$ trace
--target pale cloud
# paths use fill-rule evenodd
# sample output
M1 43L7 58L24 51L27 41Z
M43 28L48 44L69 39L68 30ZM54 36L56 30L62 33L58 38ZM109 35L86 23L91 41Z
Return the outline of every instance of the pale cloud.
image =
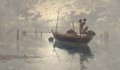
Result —
M25 26L30 26L34 27L38 26L41 27L45 25L43 24L48 24L48 26L55 26L57 17L57 11L60 11L60 17L59 22L60 24L58 25L70 25L70 23L75 22L76 26L78 24L78 20L81 18L87 18L88 20L88 24L91 28L95 26L96 27L97 27L96 31L100 31L101 28L110 29L112 24L115 23L117 24L118 23L118 19L120 15L120 13L119 15L120 9L118 9L120 5L120 1L118 0L83 0L0 0L0 26L4 27L2 26L8 27L8 24L11 29L14 25L14 27ZM102 20L102 25L101 23Z
M106 21L108 17L105 16L105 17L98 18L96 22L102 22L100 21L105 22Z
M56 0L46 0L45 2L41 4L42 3L39 3L36 5L35 6L36 11L41 13L43 16L43 18L48 19L46 18L51 19L57 18L56 17L56 11L60 11L61 12L61 16L65 16L65 15L70 13L72 11L76 11L76 14L81 14L79 13L84 12L88 14L89 14L89 11L90 13L92 9L93 11L93 8L89 6L91 5L93 5L88 3L86 4L87 3L82 4L79 4L80 1L80 3L84 1L80 0L82 1L74 0L58 0L60 1Z
M45 0L45 1L41 3L40 1L38 4L34 5L34 9L32 9L36 12L39 12L41 14L41 18L43 18L45 20L51 20L53 21L49 23L51 24L49 25L55 26L55 23L51 23L54 22L55 22L57 18L57 11L60 11L60 19L63 21L59 21L62 23L69 22L69 20L72 21L77 21L69 18L67 17L72 14L70 13L74 11L74 15L73 17L77 15L81 15L82 13L86 13L84 14L88 15L94 11L96 11L96 8L100 7L104 7L112 1L110 0Z

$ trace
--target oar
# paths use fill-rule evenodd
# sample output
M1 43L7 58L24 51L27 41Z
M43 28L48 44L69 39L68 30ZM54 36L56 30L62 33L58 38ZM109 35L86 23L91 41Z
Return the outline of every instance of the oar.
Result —
M59 55L58 54L54 46L53 51L54 53L54 50L56 54L59 61L60 61Z

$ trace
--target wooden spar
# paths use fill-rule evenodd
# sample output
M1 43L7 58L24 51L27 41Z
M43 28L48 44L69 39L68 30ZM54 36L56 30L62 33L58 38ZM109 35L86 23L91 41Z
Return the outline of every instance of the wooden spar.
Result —
M58 54L55 48L54 46L53 51L55 51L56 54L59 61L60 61L59 55Z
M79 22L79 33L81 37L81 29L82 19L80 19Z
M58 13L57 20L55 32L57 32L58 25L59 15L59 10Z
M81 29L80 25L79 23L79 33L81 37L81 30L80 27Z
M73 28L74 32L75 30L74 25L74 21L72 24Z

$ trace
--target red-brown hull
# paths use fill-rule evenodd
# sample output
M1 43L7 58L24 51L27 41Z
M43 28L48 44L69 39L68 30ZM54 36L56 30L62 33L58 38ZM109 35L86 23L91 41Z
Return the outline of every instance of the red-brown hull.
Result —
M84 44L88 44L92 39L92 37L86 37L74 36L75 37L64 35L66 34L62 35L61 35L57 33L53 33L53 35L55 39L55 40L65 42L70 42L71 44L71 42Z

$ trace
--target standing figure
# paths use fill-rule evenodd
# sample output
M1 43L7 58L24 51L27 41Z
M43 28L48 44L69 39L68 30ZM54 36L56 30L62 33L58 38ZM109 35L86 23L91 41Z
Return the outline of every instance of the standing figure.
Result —
M79 30L80 32L80 36L81 36L83 28L86 23L87 19L83 19L83 23L82 20L82 19L79 20L80 26Z
M88 28L90 27L86 26L82 31L81 34L83 34L83 36L86 36L87 31L88 33Z
M37 30L35 28L35 37L37 37Z

